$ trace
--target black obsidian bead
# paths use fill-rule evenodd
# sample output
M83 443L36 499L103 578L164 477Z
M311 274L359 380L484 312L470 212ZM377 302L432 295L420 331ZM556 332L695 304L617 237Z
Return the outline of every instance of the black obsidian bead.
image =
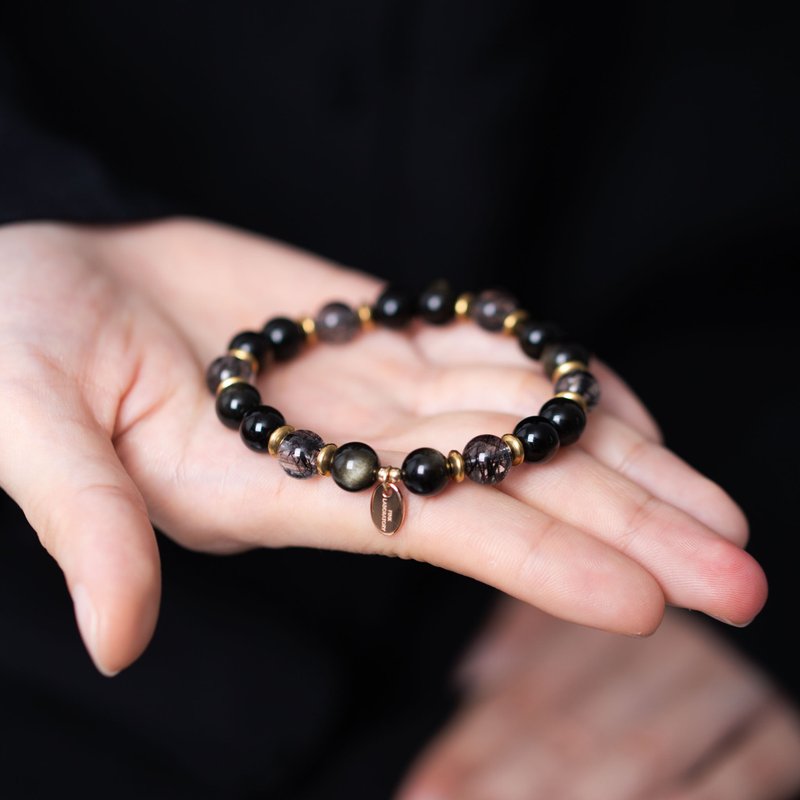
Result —
M542 361L545 372L548 378L552 375L554 370L562 364L571 361L579 361L587 365L591 354L585 346L575 343L553 343L545 346L542 352Z
M586 425L586 416L579 404L572 400L565 398L552 398L543 405L540 411L540 415L550 422L557 430L561 447L571 444L578 440Z
M379 460L376 452L367 444L360 442L351 442L340 446L336 450L333 457L331 467L331 475L338 486L348 491L355 492L368 488L375 482L379 465Z
M271 350L271 344L267 337L262 333L250 331L239 332L228 344L228 349L232 350L236 349L245 351L253 355L259 363L260 366L264 366Z
M316 459L318 452L324 445L323 439L313 431L305 430L298 430L286 435L279 446L277 455L279 462L286 473L293 478L302 479L311 477L317 474Z
M487 434L478 436L470 440L464 448L462 454L464 465L465 475L475 482L482 484L496 484L503 480L512 466L513 454L508 444L499 437Z
M410 322L415 312L415 303L412 294L403 288L390 286L378 298L372 310L373 319L378 323L391 328L402 328Z
M432 448L423 447L415 450L408 454L404 460L401 469L401 478L408 489L413 493L421 495L429 495L438 494L448 483L447 459L442 453Z
M210 364L206 373L206 383L209 390L214 395L218 387L221 382L231 377L240 377L247 381L251 379L253 375L253 370L251 364L247 361L235 357L231 355L225 355L217 358Z
M325 305L318 314L315 320L316 333L320 341L337 344L349 342L356 336L361 327L361 323L356 312L346 304L339 302L333 302Z
M455 303L457 295L448 282L443 280L435 282L420 295L418 302L418 312L423 319L432 324L442 325L451 321L455 315Z
M268 451L269 438L274 431L286 424L284 417L280 412L271 406L260 405L245 414L241 423L240 430L241 437L247 447L257 452L264 453Z
M563 340L565 334L560 326L552 322L539 322L531 320L525 320L519 323L515 331L522 350L530 358L537 359L541 357L543 348L549 344Z
M587 406L590 410L598 404L600 397L600 389L598 381L590 372L583 370L577 370L562 376L556 383L554 389L555 393L568 392L572 392L581 396L586 401Z
M516 426L513 433L521 442L523 446L525 461L543 463L550 460L556 454L560 444L558 432L550 421L540 416L530 416L520 421Z
M281 361L289 360L298 354L305 340L305 334L301 326L293 320L283 317L275 317L264 326L263 333L272 346L276 360Z
M469 313L479 326L490 331L502 331L504 321L507 316L518 308L516 298L504 291L492 289L484 291L477 296L470 305Z
M228 386L217 395L216 402L216 412L219 419L228 427L234 429L238 428L245 414L254 409L260 404L260 395L256 387L244 382L238 382Z

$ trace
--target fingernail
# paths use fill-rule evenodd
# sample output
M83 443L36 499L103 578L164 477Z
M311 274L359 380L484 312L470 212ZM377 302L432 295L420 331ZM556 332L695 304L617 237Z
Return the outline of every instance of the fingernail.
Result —
M76 584L71 592L77 623L84 643L98 671L106 677L114 677L120 670L114 671L109 670L101 664L96 655L97 649L98 617L87 589L83 584Z
M720 622L733 627L740 628L744 628L750 625L754 618L749 619L745 622L741 623L734 622L725 618L719 617L709 614L710 617Z

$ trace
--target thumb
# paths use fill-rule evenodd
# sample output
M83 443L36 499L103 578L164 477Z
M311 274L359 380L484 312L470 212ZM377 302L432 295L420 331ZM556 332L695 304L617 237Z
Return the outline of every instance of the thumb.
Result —
M35 389L28 385L4 386L0 402L0 483L22 509L41 542L61 567L73 600L78 627L87 649L99 672L110 677L132 663L142 652L153 635L160 601L160 566L156 541L143 498L117 457L109 433L98 424L75 385L63 387L63 377L58 391Z

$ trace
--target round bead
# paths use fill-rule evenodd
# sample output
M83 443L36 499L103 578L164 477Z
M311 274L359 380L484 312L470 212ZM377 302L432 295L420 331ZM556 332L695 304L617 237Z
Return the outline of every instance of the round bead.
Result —
M273 432L285 424L285 419L279 411L269 405L259 405L244 416L240 428L241 437L247 447L257 452L268 452L269 438Z
M279 462L286 473L293 478L302 479L311 477L317 474L317 454L324 445L324 440L317 434L308 430L297 430L284 437L279 446L277 454Z
M300 325L293 320L283 317L275 317L264 326L263 333L270 343L274 351L276 360L281 361L289 360L298 354L305 339L305 335Z
M346 490L354 492L369 488L375 481L379 463L377 453L367 444L360 442L350 442L338 447L334 455L331 466L331 475L338 486Z
M420 295L418 302L418 310L421 317L431 324L442 325L451 321L455 316L455 303L457 295L448 282L440 279L434 283Z
M433 495L441 491L446 485L449 479L447 463L447 458L440 452L432 448L423 447L415 450L408 454L403 462L401 470L401 476L404 483L410 492L421 495Z
M361 323L357 314L353 309L341 302L331 302L322 308L315 319L316 335L320 341L331 343L346 343L353 339L361 329Z
M540 416L530 416L520 421L516 426L513 433L522 443L525 461L542 463L550 460L557 452L560 442L557 430L550 421Z
M517 301L513 296L506 292L498 290L488 290L481 293L475 298L470 307L470 316L483 328L490 331L502 331L504 321L509 314L517 309Z
M216 399L216 412L219 419L229 428L237 429L245 415L257 407L260 403L260 395L257 389L249 383L239 382L227 387L220 392Z
M470 440L462 451L466 476L477 483L486 484L496 484L503 480L512 466L513 455L510 446L499 437L487 434L478 436Z
M271 347L270 342L263 333L248 331L244 331L233 337L228 345L228 350L241 350L251 353L256 359L262 367L266 362L271 351Z
M572 392L579 395L584 398L589 409L593 408L598 404L600 397L600 388L597 380L590 372L583 370L568 373L560 378L555 385L555 393L566 392Z
M552 423L557 430L561 447L576 442L585 428L586 415L577 402L564 398L553 398L544 404L540 411L540 415Z
M373 308L373 318L376 322L391 328L402 328L410 322L415 312L415 304L411 294L403 288L390 286L380 295Z
M526 355L533 359L540 359L544 346L558 341L563 338L564 332L557 324L550 322L539 322L531 320L522 321L517 327L516 333L521 348Z
M217 358L210 364L206 373L206 383L209 390L214 395L218 387L221 382L232 377L241 377L248 382L253 376L253 369L249 362L231 355L225 355Z
M582 345L575 343L553 343L545 346L542 352L542 362L546 374L549 378L558 366L569 361L578 361L588 365L590 357L590 352Z

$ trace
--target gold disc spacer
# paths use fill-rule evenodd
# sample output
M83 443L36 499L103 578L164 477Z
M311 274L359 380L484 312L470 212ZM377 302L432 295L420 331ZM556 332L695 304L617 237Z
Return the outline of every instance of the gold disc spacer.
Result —
M362 329L368 330L374 327L375 323L373 318L372 307L368 304L361 304L356 310L357 315L361 324Z
M455 301L454 308L456 317L460 319L464 319L468 317L471 305L474 298L474 293L467 292L460 295Z
M565 362L556 367L552 374L551 379L554 384L556 382L562 377L567 374L577 371L588 371L588 366L583 362L575 360Z
M401 477L401 470L398 468L390 466L381 466L377 472L377 481L381 484L391 483L393 484L398 482Z
M239 383L249 383L246 379L240 376L232 376L221 381L218 385L216 391L217 396L225 389L230 386Z
M566 391L555 394L555 397L571 400L580 405L584 413L588 413L588 404L582 395L572 392Z
M465 468L463 456L458 450L451 450L448 455L447 460L447 469L451 479L458 483L464 480L465 476Z
M305 335L306 343L310 345L314 344L317 340L316 325L315 320L311 317L307 316L300 319L298 323L302 329Z
M250 364L254 374L259 373L260 365L258 360L251 352L241 349L236 348L228 350L228 355L232 356L240 360L242 360Z
M289 434L295 431L294 427L290 425L285 425L276 429L270 436L268 442L268 450L269 454L274 456L278 454L278 449L284 438Z
M520 322L529 318L529 313L522 309L517 309L506 316L503 322L503 331L504 335L511 336L515 334L517 326Z
M333 458L338 445L330 443L326 443L319 451L316 458L316 466L318 474L322 476L329 476L333 459Z
M501 437L511 450L513 455L512 466L516 466L524 461L524 449L521 440L513 434L506 434Z

